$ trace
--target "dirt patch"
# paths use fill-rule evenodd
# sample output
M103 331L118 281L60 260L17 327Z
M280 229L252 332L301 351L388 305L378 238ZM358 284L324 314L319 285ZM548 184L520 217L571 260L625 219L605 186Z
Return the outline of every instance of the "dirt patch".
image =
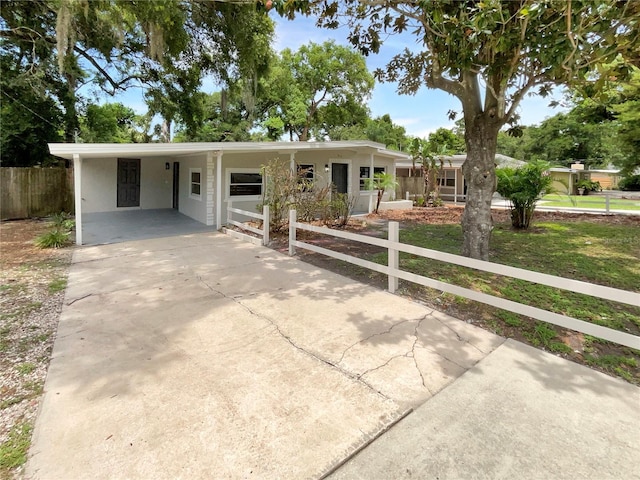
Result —
M0 444L6 445L10 437L14 438L20 432L30 432L34 422L43 388L64 296L72 249L39 249L34 244L34 239L49 229L48 222L40 220L0 222ZM21 468L7 471L0 470L0 478L20 478Z

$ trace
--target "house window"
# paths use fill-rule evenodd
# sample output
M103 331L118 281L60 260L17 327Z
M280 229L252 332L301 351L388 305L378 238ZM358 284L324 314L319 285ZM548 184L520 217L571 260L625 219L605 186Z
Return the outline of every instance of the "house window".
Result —
M202 175L201 168L189 168L190 188L190 197L197 199L201 199Z
M370 167L360 167L360 190L368 190L367 185L367 181L370 176ZM376 174L385 174L385 167L374 167L374 178Z
M297 181L300 186L302 191L308 191L312 190L314 178L315 165L311 164L297 164Z
M229 197L258 197L262 195L263 181L262 174L259 170L241 169L235 169L228 173L229 185Z
M450 169L446 169L448 170L443 170L439 173L438 177L438 181L440 186L449 187L455 187L455 182L456 170Z

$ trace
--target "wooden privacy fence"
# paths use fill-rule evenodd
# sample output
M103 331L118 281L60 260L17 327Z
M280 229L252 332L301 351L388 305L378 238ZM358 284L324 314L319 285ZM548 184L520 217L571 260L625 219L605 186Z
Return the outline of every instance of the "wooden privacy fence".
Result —
M63 211L72 213L74 210L73 185L73 170L65 168L43 168L31 167L27 168L15 167L1 167L0 172L0 190L1 194L0 213L0 219L16 219L38 217L42 217Z
M226 233L237 238L243 239L255 244L268 245L270 240L269 237L269 224L270 214L268 205L263 206L263 213L261 214L240 209L233 208L231 200L227 205L227 224L230 224L251 232L260 236L262 239L246 234L245 233L227 229ZM258 219L262 221L262 229L257 228L235 220L233 220L232 215L234 213L247 217Z
M294 256L296 247L306 249L388 275L388 289L393 294L398 287L398 278L480 302L509 311L590 335L636 349L640 349L640 337L627 333L534 307L400 270L399 265L399 251L423 257L535 283L634 306L640 307L640 293L627 291L522 269L400 243L398 222L389 222L389 239L383 239L330 229L297 222L295 210L291 210L289 221L289 254ZM388 252L388 262L387 266L296 240L297 229L328 235L386 248Z

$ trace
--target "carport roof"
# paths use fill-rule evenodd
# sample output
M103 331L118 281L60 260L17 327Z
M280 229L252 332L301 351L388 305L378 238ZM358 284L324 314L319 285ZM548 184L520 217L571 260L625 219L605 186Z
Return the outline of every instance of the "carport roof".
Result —
M376 154L395 159L406 159L410 157L405 153L386 149L384 145L369 141L330 141L326 142L209 142L187 143L146 143L124 144L94 143L50 143L49 148L51 155L72 160L75 154L83 158L121 157L126 156L144 157L155 156L174 156L209 152L236 153L263 152L294 153L301 151L316 150L330 151L337 150L351 150Z

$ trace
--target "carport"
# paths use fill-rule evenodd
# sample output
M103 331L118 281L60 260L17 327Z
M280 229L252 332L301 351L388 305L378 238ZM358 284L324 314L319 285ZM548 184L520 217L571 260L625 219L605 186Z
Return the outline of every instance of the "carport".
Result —
M173 209L153 209L151 210L133 210L118 212L108 212L88 213L84 215L83 241L84 245L98 245L140 240L193 234L213 231L213 227L205 225Z
M230 201L235 207L251 211L262 201L266 183L262 167L275 160L285 161L293 172L301 171L320 188L332 184L341 192L354 198L356 211L371 211L376 191L368 190L366 179L372 178L375 172L393 172L394 161L409 158L405 153L385 149L384 145L368 141L341 141L337 142L254 142L111 144L49 144L50 154L73 161L76 229L76 243L81 245L140 238L151 238L163 231L189 233L179 230L186 226L186 217L212 230L221 228L226 222L226 207ZM171 210L182 215L171 215Z

